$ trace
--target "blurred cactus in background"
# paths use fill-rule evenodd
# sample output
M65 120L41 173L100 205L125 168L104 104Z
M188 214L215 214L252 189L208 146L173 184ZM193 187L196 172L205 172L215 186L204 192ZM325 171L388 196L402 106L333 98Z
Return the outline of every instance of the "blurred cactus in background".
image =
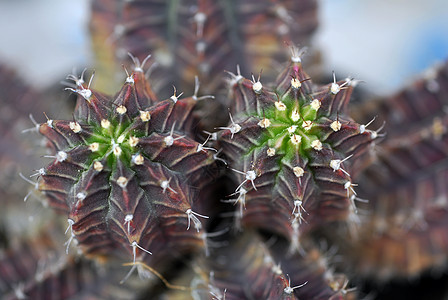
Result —
M72 113L67 100L55 106L52 91L34 91L5 68L0 73L2 113L1 182L2 207L0 225L0 292L7 299L353 299L367 295L370 284L375 290L366 296L376 298L382 286L397 278L410 279L430 270L445 271L448 254L448 164L448 64L441 64L395 96L350 103L350 98L359 81L353 78L338 79L334 71L330 83L320 84L318 50L305 51L318 24L316 0L215 1L203 0L140 1L92 0L90 26L97 71L69 74L67 88L77 100ZM67 119L53 120L54 111L62 111ZM24 184L32 184L25 194ZM26 226L33 219L32 231ZM29 128L28 114L34 124Z

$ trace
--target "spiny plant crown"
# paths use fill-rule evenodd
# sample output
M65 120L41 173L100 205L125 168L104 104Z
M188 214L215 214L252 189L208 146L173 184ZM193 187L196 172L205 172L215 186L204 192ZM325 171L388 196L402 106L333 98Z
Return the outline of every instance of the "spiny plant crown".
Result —
M220 142L224 152L230 159L231 166L237 175L240 183L233 194L236 198L229 201L239 205L237 216L238 225L240 220L247 226L253 226L282 234L290 239L292 248L299 249L299 233L327 222L352 218L356 210L353 200L357 199L351 174L359 172L363 161L362 156L366 156L378 135L376 131L367 130L365 125L358 124L347 116L347 107L355 81L351 79L337 82L335 77L334 82L326 86L316 88L303 70L299 55L293 55L292 62L277 79L274 89L267 88L252 76L252 81L244 78L239 72L231 75L230 84L232 88L233 100L230 116L232 122L226 127L221 127Z
M320 99L316 99L301 97L297 99L293 98L290 94L285 94L282 99L278 98L278 100L269 107L264 108L261 116L258 112L254 112L253 116L259 119L258 126L266 129L261 135L260 142L256 147L268 147L267 156L273 156L277 153L289 157L293 155L297 152L304 156L309 157L308 152L313 149L316 150L322 149L322 144L320 141L322 138L322 132L319 128L319 121L317 118L317 113L321 105ZM294 89L299 89L302 83L296 78L292 78L291 82ZM253 86L255 92L259 81L256 81ZM255 149L250 149L247 155Z
M208 182L212 176L203 176L214 163L214 157L207 147L195 141L191 136L193 119L191 115L198 98L196 94L199 87L197 81L194 96L182 99L175 93L168 99L161 101L157 99L145 77L139 61L135 59L136 66L134 72L128 76L121 90L112 98L90 89L90 83L86 86L83 79L72 75L68 77L77 83L71 90L79 95L73 121L49 120L38 128L47 139L55 154L53 163L39 171L41 177L38 187L47 197L51 206L68 214L68 222L71 236L69 242L76 240L86 254L114 257L127 257L132 253L134 261L144 252L161 257L167 256L166 247L174 255L204 247L202 223L197 217L208 218L196 212L196 190Z

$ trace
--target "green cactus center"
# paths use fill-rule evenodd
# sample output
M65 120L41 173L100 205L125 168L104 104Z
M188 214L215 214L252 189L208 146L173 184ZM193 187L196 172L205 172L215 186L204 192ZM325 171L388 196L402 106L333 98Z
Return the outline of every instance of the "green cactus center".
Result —
M262 138L262 146L268 145L268 155L272 156L276 153L283 153L287 155L291 155L298 152L304 156L309 150L322 151L322 143L319 136L321 131L317 118L317 112L320 107L320 101L316 99L309 101L303 101L302 105L291 99L284 99L286 100L276 102L271 109L265 111L263 116L256 115L261 119L257 126L267 129L266 133Z
M130 122L121 122L111 121L104 119L100 122L100 126L95 126L92 137L88 141L89 150L98 157L108 157L108 160L111 164L119 158L123 161L128 161L136 151L137 153L136 147L139 141L139 138L131 133Z

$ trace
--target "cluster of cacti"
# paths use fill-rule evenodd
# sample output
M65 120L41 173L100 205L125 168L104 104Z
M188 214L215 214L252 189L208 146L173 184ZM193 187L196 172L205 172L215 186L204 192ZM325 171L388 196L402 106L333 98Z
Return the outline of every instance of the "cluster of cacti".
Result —
M383 281L397 275L408 276L445 264L448 255L447 223L448 69L446 64L430 77L393 98L370 102L350 110L349 101L357 81L351 78L337 81L333 72L333 81L326 85L315 84L302 68L303 52L295 45L307 43L316 26L316 2L311 0L215 1L210 0L140 1L97 0L92 2L91 32L100 66L95 76L69 74L69 89L76 97L76 106L70 120L56 120L47 108L34 108L35 114L45 111L46 120L25 131L39 131L45 138L50 163L32 173L33 181L21 174L33 187L24 200L33 194L64 217L62 221L52 214L36 223L32 239L0 221L0 284L0 291L8 299L36 298L53 299L74 298L227 299L351 299L354 295L348 280L362 274ZM1 186L10 201L2 202L9 211L17 200ZM12 145L0 157L2 164L14 153ZM133 70L116 72L120 63ZM199 81L207 96L199 96ZM242 75L257 73L248 80ZM135 269L142 279L133 278ZM16 146L20 138L9 141Z
M75 81L76 88L68 88L79 95L72 121L48 120L39 126L39 130L47 139L53 155L46 156L54 160L49 166L39 169L38 190L44 194L50 206L68 215L69 248L71 242L76 242L84 254L90 257L132 259L133 263L143 262L151 267L163 268L162 262L202 248L208 252L207 237L200 219L208 218L199 208L207 206L197 192L218 175L215 163L218 151L205 145L207 141L199 143L192 138L192 110L200 97L195 93L192 97L183 98L175 92L169 99L158 101L143 73L142 67L136 58L134 73L127 76L121 90L112 98L95 91L80 77L68 76ZM372 141L371 133L347 118L344 113L351 87L349 82L333 83L314 95L311 84L301 68L300 57L292 56L293 64L279 77L278 98L258 81L253 83L239 75L232 75L236 95L235 119L217 135L211 134L228 158L233 157L230 169L244 176L235 193L239 205L237 218L252 226L285 235L289 238L293 252L299 251L299 223L311 227L347 217L354 192L349 174L341 165L347 156L359 157ZM265 291L263 298L277 298L281 295L293 296L283 273L279 268L278 279L281 284ZM266 272L272 272L272 267L262 265ZM324 174L335 183L326 183ZM266 226L266 218L273 222ZM320 98L312 99L311 94ZM334 138L338 133L340 140Z

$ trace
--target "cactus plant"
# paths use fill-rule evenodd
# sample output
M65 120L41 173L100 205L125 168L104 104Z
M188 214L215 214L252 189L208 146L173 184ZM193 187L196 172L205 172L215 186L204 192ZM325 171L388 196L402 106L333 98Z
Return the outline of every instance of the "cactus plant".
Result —
M202 144L191 139L191 111L198 99L197 95L183 99L175 92L168 100L158 101L143 73L141 64L136 63L134 72L127 77L122 88L115 97L111 98L93 90L81 78L71 77L76 83L74 91L78 96L73 121L49 120L41 125L38 131L46 137L53 152L53 162L48 166L39 170L40 180L38 188L47 198L50 206L67 214L71 239L76 240L85 254L106 257L133 255L133 261L140 259L148 261L161 259L171 253L179 254L201 248L203 241L201 237L202 227L198 218L209 218L200 214L195 199L195 188L200 188L207 183L207 173L214 163L213 154Z
M293 248L299 249L299 235L327 222L344 220L355 217L356 207L355 176L365 164L362 160L367 158L378 134L355 122L347 114L347 108L353 86L356 82L349 78L344 81L334 82L322 87L315 88L310 79L303 70L299 54L296 50L291 58L291 63L279 77L273 89L266 88L259 80L252 77L252 81L244 78L239 74L232 74L234 101L231 114L231 123L220 135L223 152L231 161L232 170L236 173L239 183L234 193L239 207L239 217L244 224L275 231L291 239ZM264 222L266 218L272 219L269 223Z

